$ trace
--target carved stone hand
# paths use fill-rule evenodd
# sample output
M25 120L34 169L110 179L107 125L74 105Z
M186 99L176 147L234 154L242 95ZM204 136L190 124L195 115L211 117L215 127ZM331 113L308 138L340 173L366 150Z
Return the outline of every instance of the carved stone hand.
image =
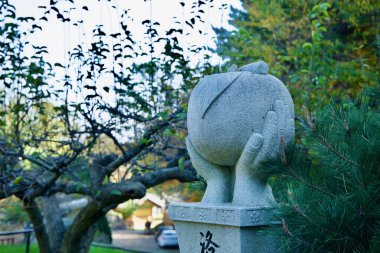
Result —
M294 121L289 109L281 100L276 100L273 106L273 109L267 113L264 126L262 133L255 133L249 138L235 168L235 184L231 182L233 180L230 168L217 165L203 158L193 145L188 137L186 140L187 148L193 164L200 175L206 180L208 185L202 201L206 203L225 203L231 201L231 193L233 192L232 202L237 205L262 206L268 206L270 202L274 200L271 189L267 184L267 178L260 176L260 170L264 163L279 159L281 144L286 145L294 139ZM231 183L234 185L234 189L230 188Z
M276 100L271 111L266 114L264 126L262 133L254 133L248 140L236 166L235 179L235 185L233 193L233 203L239 205L252 205L267 206L270 202L274 200L271 188L267 184L267 179L260 174L260 169L268 162L274 161L280 158L281 145L285 146L293 140L294 136L294 121L287 105L280 100Z
M225 203L231 201L231 170L227 167L220 166L213 163L203 158L200 154L195 148L188 137L186 139L186 143L189 154L193 165L199 174L206 180L207 184L206 192L203 197L201 202L208 203Z

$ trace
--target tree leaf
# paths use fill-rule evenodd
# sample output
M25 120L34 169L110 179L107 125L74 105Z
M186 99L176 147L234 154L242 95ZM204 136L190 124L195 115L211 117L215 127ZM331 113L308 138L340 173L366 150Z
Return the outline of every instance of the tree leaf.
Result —
M119 190L115 189L111 191L111 195L115 195L120 196L122 195L122 192Z
M23 177L21 176L16 177L13 181L13 184L17 185L18 184L22 181Z
M182 157L178 160L178 164L179 168L181 171L185 169L185 159L186 158Z

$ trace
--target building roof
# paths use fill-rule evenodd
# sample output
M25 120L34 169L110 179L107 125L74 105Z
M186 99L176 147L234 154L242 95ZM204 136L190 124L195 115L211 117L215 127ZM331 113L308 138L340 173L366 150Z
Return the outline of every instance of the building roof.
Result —
M145 204L143 203L148 200L154 204L160 207L164 208L165 206L165 200L160 198L160 196L151 193L147 193L143 198L134 200L134 204L135 203L139 205Z

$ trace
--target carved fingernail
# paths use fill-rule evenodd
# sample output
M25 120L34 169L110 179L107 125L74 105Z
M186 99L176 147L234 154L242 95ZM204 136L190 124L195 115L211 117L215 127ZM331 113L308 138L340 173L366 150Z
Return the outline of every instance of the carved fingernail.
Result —
M276 99L275 104L274 106L275 110L284 110L284 105L282 101L281 100L277 100Z
M273 123L277 123L277 114L275 112L271 111L270 110L267 114L267 116L268 122Z
M252 146L253 148L257 148L260 147L263 141L263 139L261 135L257 134L256 133L253 139Z

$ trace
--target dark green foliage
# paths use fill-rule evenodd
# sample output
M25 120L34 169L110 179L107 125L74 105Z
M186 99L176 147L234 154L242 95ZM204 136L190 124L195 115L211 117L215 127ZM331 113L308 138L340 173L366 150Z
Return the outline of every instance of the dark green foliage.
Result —
M306 105L312 111L329 102L332 96L337 96L343 93L345 97L354 97L365 86L374 86L379 75L380 65L379 59L376 55L377 49L374 42L378 39L380 19L380 1L341 1L327 0L323 2L319 1L305 1L293 0L287 1L241 0L244 10L232 9L231 23L237 30L214 29L218 35L217 50L218 54L229 61L227 65L234 64L240 66L261 59L267 62L270 66L270 73L280 78L289 88L295 102L296 112L300 112L302 105Z
M280 207L279 216L282 220L282 228L281 232L284 236L283 250L290 252L379 252L380 240L380 131L379 96L373 96L380 93L378 86L367 91L355 101L345 101L339 104L332 104L319 111L315 118L305 113L305 120L301 127L301 140L304 145L299 145L286 157L282 157L283 166L279 166L278 175L274 181L274 188Z

